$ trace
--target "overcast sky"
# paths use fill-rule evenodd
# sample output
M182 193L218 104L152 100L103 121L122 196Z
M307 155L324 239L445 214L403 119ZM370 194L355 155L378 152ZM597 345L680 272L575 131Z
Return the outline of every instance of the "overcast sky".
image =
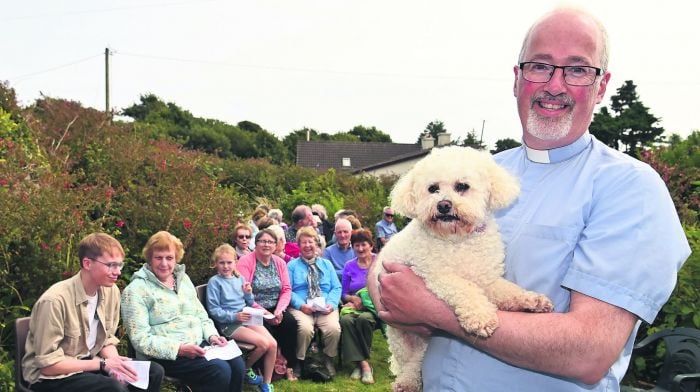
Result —
M412 1L350 0L346 1L176 0L0 0L0 78L16 89L21 105L31 104L40 94L74 100L101 110L105 108L104 51L107 46L115 53L110 57L111 105L116 111L137 102L141 94L152 93L199 116L218 119L233 124L243 120L253 121L280 137L305 126L327 133L350 130L355 125L374 126L390 135L395 142L413 143L429 121L442 120L453 138L464 137L468 131L484 132L484 142L491 146L496 140L508 137L520 140L521 129L512 92L513 70L524 33L536 18L561 1L472 1L458 0ZM587 0L569 2L584 6L607 25L611 43L610 69L612 77L604 104L626 80L634 80L641 101L658 117L666 131L685 135L700 128L700 104L696 95L700 87L700 1Z

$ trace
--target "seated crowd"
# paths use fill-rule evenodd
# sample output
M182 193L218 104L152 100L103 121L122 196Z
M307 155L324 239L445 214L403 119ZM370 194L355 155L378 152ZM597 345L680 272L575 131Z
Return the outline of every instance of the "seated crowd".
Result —
M355 364L350 378L366 384L375 383L369 361L373 333L381 324L365 286L368 271L375 259L372 231L360 228L353 230L353 224L361 225L351 210L337 211L334 227L328 222L325 207L300 205L292 212L290 225L283 224L281 210L257 208L251 221L234 227L231 244L223 244L212 251L211 266L217 272L207 282L205 307L200 301L195 287L181 263L185 250L181 241L167 231L161 231L150 237L143 249L144 263L121 294L115 284L124 265L124 252L118 241L107 234L96 233L86 236L79 244L80 271L73 277L55 284L41 296L33 307L22 365L23 377L35 391L158 391L165 376L176 378L200 391L241 391L244 382L258 386L261 391L273 391L273 371L278 367L287 379L294 382L300 376L309 348L316 346L316 334L323 364L332 377L336 374L334 363L340 351L342 360ZM139 378L134 363L118 354L116 331L121 318L135 360L149 361L149 382L145 390L130 384ZM245 355L226 360L204 358L209 346L225 346L236 342L252 344L254 348Z

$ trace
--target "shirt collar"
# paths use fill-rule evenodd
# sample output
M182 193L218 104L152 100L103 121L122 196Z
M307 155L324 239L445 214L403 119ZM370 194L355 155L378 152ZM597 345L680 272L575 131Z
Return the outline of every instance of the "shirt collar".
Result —
M551 163L558 163L570 159L584 150L589 146L592 141L592 137L587 130L582 136L572 143L568 145L548 150L537 150L524 145L528 159L533 162L546 164Z
M80 278L80 274L84 271L81 269L78 273L74 275L70 278L73 284L73 291L75 294L75 304L78 305L82 304L83 302L87 302L88 297L85 291L85 287L83 287L83 282ZM100 289L98 286L97 291L99 297Z

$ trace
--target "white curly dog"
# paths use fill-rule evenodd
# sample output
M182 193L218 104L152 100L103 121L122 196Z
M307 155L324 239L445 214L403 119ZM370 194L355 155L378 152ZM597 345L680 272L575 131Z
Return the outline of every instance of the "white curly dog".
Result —
M425 281L427 288L453 308L463 328L467 333L482 337L489 337L498 326L497 309L515 311L550 312L553 308L551 301L544 295L528 291L504 279L504 248L492 212L507 206L518 197L519 189L518 181L495 162L488 152L465 147L453 147L435 148L398 181L391 193L391 206L398 212L413 219L406 227L392 238L381 251L367 279L377 279L380 272L384 272L382 261L399 262L411 266L413 271ZM422 387L421 367L428 340L420 335L389 327L388 341L391 354L390 367L396 378L393 387L394 391L420 391ZM383 309L382 303L375 303L379 310Z

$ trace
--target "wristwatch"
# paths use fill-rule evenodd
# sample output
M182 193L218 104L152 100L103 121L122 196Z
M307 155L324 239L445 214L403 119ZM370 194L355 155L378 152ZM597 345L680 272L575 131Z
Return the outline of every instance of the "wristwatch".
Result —
M104 374L105 372L106 365L106 361L103 357L102 359L101 357L99 366L100 372Z

